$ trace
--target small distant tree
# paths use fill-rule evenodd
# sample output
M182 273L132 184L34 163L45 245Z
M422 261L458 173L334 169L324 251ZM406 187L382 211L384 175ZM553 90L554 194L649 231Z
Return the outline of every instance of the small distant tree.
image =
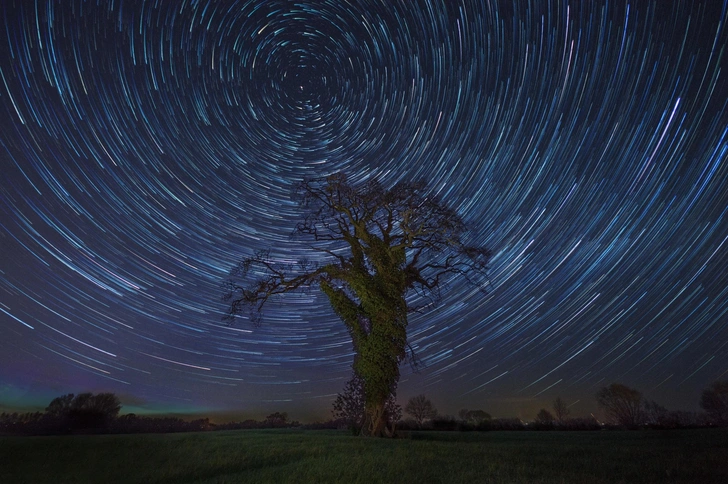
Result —
M538 413L535 420L537 424L548 426L553 425L554 421L554 416L546 409L542 408Z
M434 419L439 414L432 403L423 393L414 397L410 398L405 407L405 412L411 416L416 422L420 427L424 421Z
M721 381L716 381L703 391L701 396L700 405L705 411L712 422L717 425L728 425L728 379Z
M553 403L553 407L555 419L561 425L569 417L570 411L568 407L565 402L560 398L562 397L557 397Z
M642 403L642 396L640 392L636 390L619 383L612 383L612 384L599 390L595 396L600 407L604 410L608 420L613 423L631 428L636 427L642 422L643 415L641 401Z
M265 417L264 423L266 426L275 427L281 427L286 425L288 420L288 414L285 412L275 412Z
M364 385L362 378L355 374L351 378L347 383L343 392L338 394L333 404L332 414L336 420L343 421L346 425L353 433L357 434L361 433L366 420ZM389 434L393 433L395 428L396 422L400 420L402 415L402 410L401 406L397 404L395 392L392 391L385 405L384 418L387 424Z
M654 401L648 400L644 400L643 407L644 419L646 424L657 427L661 427L672 426L669 421L670 413L667 408Z
M476 425L480 424L484 422L489 421L492 419L491 415L483 410L478 409L476 410L470 410L467 414L467 421Z
M491 415L483 410L475 410L461 409L458 413L458 417L464 422L475 425L478 425L484 422L489 421L492 419Z

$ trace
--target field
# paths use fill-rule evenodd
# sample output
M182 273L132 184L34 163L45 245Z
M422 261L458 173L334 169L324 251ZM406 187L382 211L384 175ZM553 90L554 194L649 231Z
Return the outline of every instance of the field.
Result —
M467 433L447 432L413 432L408 438L393 440L359 438L338 431L254 430L166 434L39 437L0 437L0 483L118 482L165 483L283 482L310 483L342 482L349 483L456 483L460 482L527 483L684 482L697 483L728 483L728 430L648 431L537 432L527 431Z

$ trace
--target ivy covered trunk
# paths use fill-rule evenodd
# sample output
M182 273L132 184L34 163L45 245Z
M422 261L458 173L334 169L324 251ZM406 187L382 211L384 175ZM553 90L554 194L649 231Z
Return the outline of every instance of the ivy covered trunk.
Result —
M364 383L365 405L366 418L362 431L365 435L376 436L391 436L394 430L387 428L388 416L386 412L386 403L399 379L399 364L401 360L396 355L404 355L404 343L399 347L399 339L385 334L389 331L382 331L381 324L369 334L360 346L355 359L354 366L355 373L361 377ZM390 330L399 325L390 323Z
M327 282L321 282L321 289L328 296L332 307L349 329L356 356L353 365L354 372L362 379L364 386L366 416L362 431L365 435L378 436L392 435L392 430L387 428L386 402L396 387L399 379L399 364L404 360L406 353L407 308L405 298L405 281L399 266L403 254L395 250L383 248L376 256L374 274L369 273L362 261L360 266L349 270L347 282L359 298L354 298L343 289L333 287Z

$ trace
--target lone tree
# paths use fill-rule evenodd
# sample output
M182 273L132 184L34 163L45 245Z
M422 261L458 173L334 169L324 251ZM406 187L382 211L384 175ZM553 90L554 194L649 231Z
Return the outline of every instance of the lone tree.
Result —
M612 384L599 390L596 395L599 406L603 408L609 420L614 423L630 428L636 427L642 423L643 412L642 411L642 396L640 392L636 390L619 383L612 383Z
M535 421L538 424L544 426L552 426L555 420L554 416L546 409L542 408L536 416Z
M441 287L453 278L462 277L476 285L484 285L491 253L487 248L468 246L463 241L467 227L457 212L427 191L424 182L402 182L387 190L375 180L356 185L350 184L342 173L327 177L306 180L298 184L295 191L304 213L293 234L311 242L309 250L324 259L320 264L303 259L297 264L278 263L267 250L244 259L233 270L226 284L223 300L230 304L226 319L231 322L235 316L250 310L257 321L265 304L272 296L317 287L327 296L333 309L349 330L355 354L352 370L364 383L366 419L362 434L380 436L387 434L385 404L399 380L399 364L409 355L416 362L407 340L408 313L432 306L439 301Z
M570 411L564 400L561 399L561 397L557 397L553 404L554 413L555 419L559 424L563 424L568 417L570 413Z
M728 425L728 380L714 382L705 389L701 394L700 405L706 412L715 425Z
M492 419L491 415L483 410L478 409L476 410L461 409L458 413L459 418L466 423L475 425L479 425Z
M424 421L437 417L438 413L432 402L423 394L410 398L405 407L405 412L414 418L418 425L421 426Z

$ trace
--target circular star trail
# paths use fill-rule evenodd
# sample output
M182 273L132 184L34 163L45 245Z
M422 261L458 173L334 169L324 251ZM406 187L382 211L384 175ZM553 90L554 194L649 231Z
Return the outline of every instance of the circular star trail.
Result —
M231 327L221 324L220 284L237 260L267 247L282 261L313 255L289 236L301 212L290 197L293 182L342 171L355 182L377 177L387 187L401 180L423 179L470 224L470 242L494 249L488 296L461 282L452 282L439 309L411 317L408 337L427 367L416 374L404 366L400 395L427 393L442 409L485 408L495 414L527 412L562 394L577 414L591 412L595 390L614 381L625 382L670 407L695 408L700 390L728 372L728 118L728 1L667 2L426 0L408 1L211 1L49 2L9 0L0 7L0 162L1 166L0 375L5 406L75 391L114 391L141 407L159 404L198 409L269 409L278 404L325 413L350 374L352 351L347 331L316 292L282 298L269 305L260 328L243 319Z

